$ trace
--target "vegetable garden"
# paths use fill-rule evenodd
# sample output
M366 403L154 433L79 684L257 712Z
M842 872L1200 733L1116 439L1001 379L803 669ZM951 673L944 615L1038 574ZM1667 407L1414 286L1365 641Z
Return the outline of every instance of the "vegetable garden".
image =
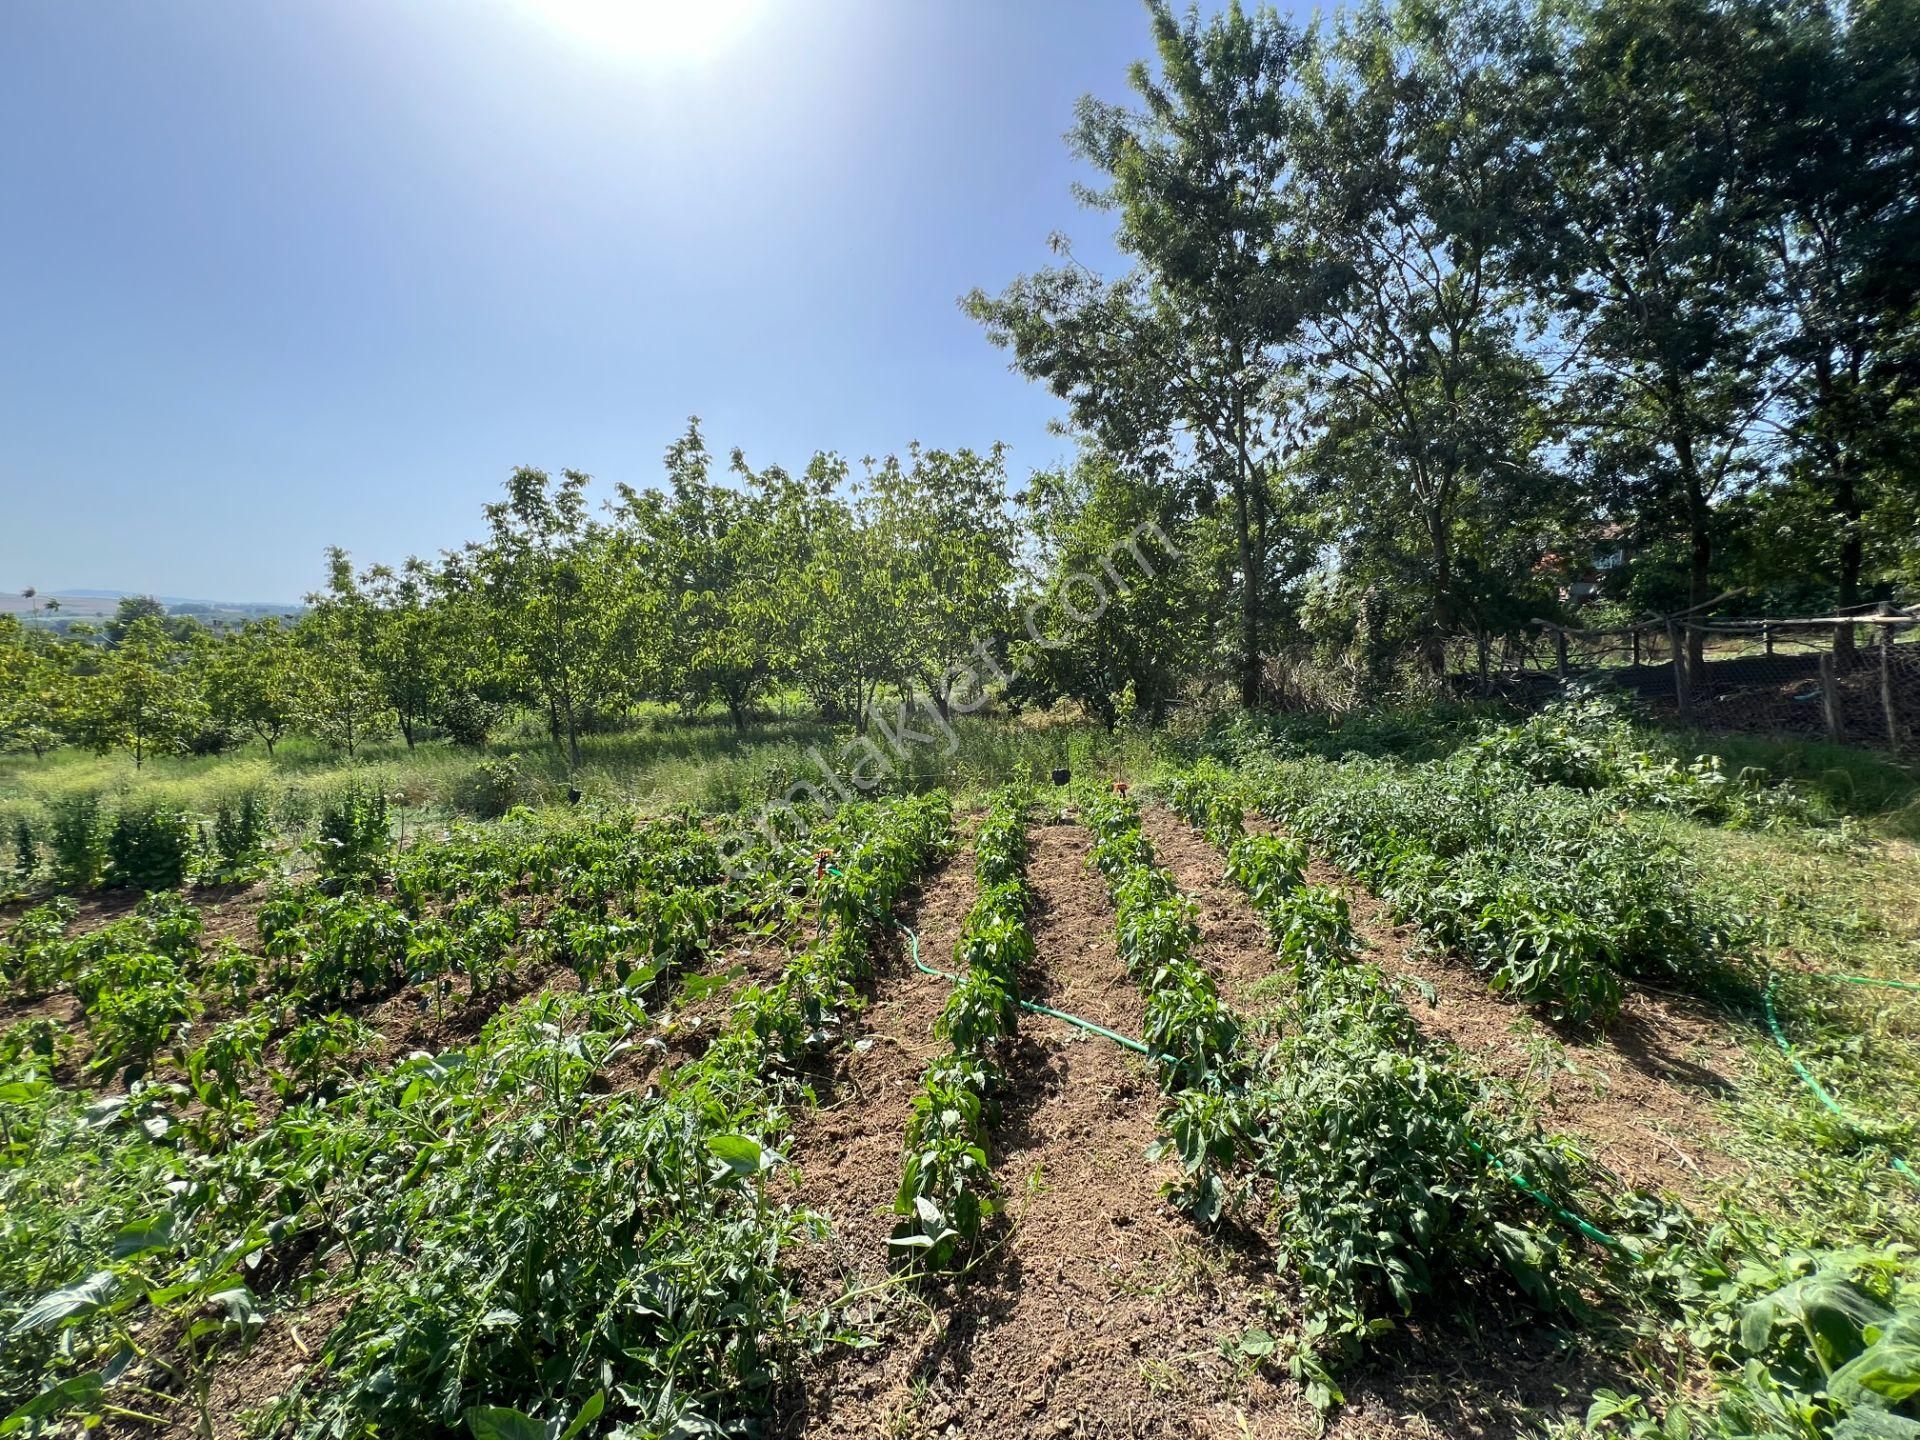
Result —
M1687 990L1746 1025L1763 991L1747 928L1701 883L1671 837L1603 777L1537 772L1508 739L1428 762L1306 756L1240 734L1130 784L1085 778L1059 790L1016 779L958 817L944 791L778 815L744 851L722 850L723 818L528 811L397 842L378 795L335 800L300 858L231 835L195 892L178 866L128 909L76 899L101 879L138 891L178 838L131 835L88 877L64 871L6 930L0 1052L0 1435L124 1429L321 1437L472 1433L478 1440L762 1433L1123 1433L1215 1424L1337 1426L1453 1318L1604 1361L1615 1384L1563 1388L1547 1412L1597 1433L1920 1435L1912 1125L1857 1091L1846 1107L1808 977L1763 984L1781 1058L1782 1143L1816 1147L1853 1199L1832 1215L1765 1213L1734 1192L1707 1208L1629 1188L1586 1137L1425 1025L1419 988L1384 962L1350 899L1374 893L1519 1015L1598 1035L1639 986ZM1223 988L1220 933L1195 903L1196 864L1265 934L1258 984ZM895 1157L872 1188L805 1183L849 1125ZM893 996L922 996L925 1033L874 1070ZM914 927L921 906L965 872L972 886L936 952ZM1160 808L1206 842L1172 867L1142 820ZM841 1275L811 1257L864 1245L864 1213L884 1219Z

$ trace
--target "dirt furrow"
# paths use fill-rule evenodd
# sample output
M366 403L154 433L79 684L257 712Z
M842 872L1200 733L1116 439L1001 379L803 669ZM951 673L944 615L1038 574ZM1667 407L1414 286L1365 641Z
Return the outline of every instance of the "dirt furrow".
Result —
M793 1113L784 1197L828 1218L829 1233L794 1252L793 1265L805 1303L819 1307L851 1293L869 1292L850 1312L854 1323L870 1327L896 1322L899 1296L890 1290L888 1245L906 1130L926 1066L939 1051L932 1027L951 990L948 982L915 969L903 944L889 944L878 958L876 975L854 1035L836 1054L832 1072L811 1078L818 1104ZM922 957L931 965L950 969L955 944L977 893L971 848L963 848L926 878L901 907L898 918L919 933ZM821 1399L858 1385L875 1352L834 1349L799 1377L785 1407L797 1422Z
M1154 1078L1140 1057L1059 1021L1028 1015L1008 1070L1008 1087L994 1141L995 1169L1008 1210L981 1261L918 1316L917 1333L898 1337L856 1381L814 1401L800 1433L824 1436L1236 1435L1260 1406L1299 1414L1297 1402L1226 1358L1222 1346L1259 1321L1255 1291L1269 1281L1262 1260L1228 1252L1165 1203L1161 1191L1171 1167L1147 1160L1159 1102ZM1115 949L1112 911L1099 879L1087 869L1088 832L1065 825L1036 828L1028 877L1037 897L1032 923L1039 958L1028 981L1030 997L1130 1034L1139 1034L1143 1004Z
M1273 975L1277 963L1273 944L1242 890L1226 878L1224 857L1210 841L1174 814L1157 806L1143 807L1141 824L1158 862L1172 874L1180 889L1196 902L1201 938L1201 959L1218 981L1223 998L1242 1011L1260 1008L1257 998L1249 1000L1249 992Z

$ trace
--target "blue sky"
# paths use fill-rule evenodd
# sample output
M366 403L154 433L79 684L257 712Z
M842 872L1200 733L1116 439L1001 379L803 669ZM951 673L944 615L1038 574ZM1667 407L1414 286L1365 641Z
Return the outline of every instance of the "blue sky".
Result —
M1149 47L1144 12L1126 0L705 0L742 12L656 43L563 22L551 7L596 0L197 0L190 2L7 0L0 16L0 516L0 589L106 587L210 598L292 600L321 581L321 548L338 542L364 562L453 547L479 533L479 509L515 464L584 468L603 482L655 483L662 450L696 412L713 447L796 466L821 447L856 457L905 447L1009 444L1015 480L1068 451L1045 427L1056 405L1012 373L955 302L1046 263L1049 231L1066 230L1081 255L1111 268L1108 217L1078 208L1068 189L1077 172L1061 140L1078 94L1123 95L1126 65Z

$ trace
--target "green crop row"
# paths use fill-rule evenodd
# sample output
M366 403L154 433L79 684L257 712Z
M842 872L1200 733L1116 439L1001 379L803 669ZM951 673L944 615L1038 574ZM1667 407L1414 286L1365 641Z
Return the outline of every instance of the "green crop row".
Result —
M1239 1149L1236 1095L1249 1075L1242 1020L1219 995L1213 977L1194 956L1199 936L1192 902L1178 890L1170 874L1158 866L1141 828L1139 804L1126 793L1089 795L1081 806L1082 818L1094 833L1091 861L1103 876L1115 905L1120 955L1146 995L1144 1041L1156 1060L1168 1101L1161 1152L1178 1155L1183 1174L1174 1198L1208 1224L1219 1216L1227 1196L1227 1171Z
M1562 1234L1539 1205L1511 1182L1516 1177L1560 1205L1569 1203L1580 1159L1569 1146L1515 1117L1508 1095L1455 1062L1450 1051L1424 1042L1412 1017L1374 967L1360 963L1344 897L1304 879L1306 852L1296 840L1241 831L1239 779L1216 769L1178 776L1165 787L1172 807L1225 851L1226 870L1262 918L1294 980L1292 1003L1266 1022L1263 1048L1221 1129L1237 1142L1237 1159L1272 1188L1278 1269L1298 1279L1305 1343L1293 1358L1295 1373L1323 1405L1339 1398L1329 1370L1424 1299L1503 1271L1534 1301L1551 1310L1574 1305L1572 1289L1560 1278Z
M1693 897L1686 863L1673 847L1596 796L1535 784L1479 763L1470 754L1423 765L1371 760L1254 762L1243 771L1247 791L1265 814L1312 840L1435 939L1466 954L1488 974L1491 985L1574 1023L1605 1022L1619 1010L1627 976L1696 981L1719 941Z
M349 1303L299 1388L279 1398L269 1424L305 1438L445 1433L480 1406L503 1406L538 1430L550 1418L605 1413L637 1437L691 1432L763 1407L775 1357L797 1334L779 1252L808 1218L772 1202L763 1185L789 1084L779 1077L833 1035L880 926L850 904L858 894L884 906L945 843L950 826L944 795L843 810L815 832L835 847L837 876L814 885L823 928L778 986L748 990L708 1051L642 1090L607 1085L607 1068L650 1037L642 994L628 987L541 998L499 1012L472 1047L317 1089L300 1086L298 1070L321 1071L359 1022L318 1013L282 1038L285 1107L253 1135L209 1125L185 1085L147 1081L99 1101L52 1083L51 1065L28 1045L0 1050L0 1330L0 1427L28 1432L105 1416L137 1419L203 1400L215 1357L250 1342L276 1310L297 1311L316 1286L340 1287ZM202 1095L236 1088L267 1042L252 1012L215 1026L187 1067ZM767 887L789 888L790 854L764 856Z
M975 841L975 873L980 892L966 918L953 956L960 975L934 1029L947 1051L929 1066L909 1125L891 1243L899 1260L924 1272L949 1270L973 1244L996 1207L987 1144L996 1091L1003 1080L996 1055L1017 1028L1021 972L1033 961L1035 947L1025 919L1032 897L1024 879L1028 848L1026 823L1032 795L1025 786L1012 786L993 794Z

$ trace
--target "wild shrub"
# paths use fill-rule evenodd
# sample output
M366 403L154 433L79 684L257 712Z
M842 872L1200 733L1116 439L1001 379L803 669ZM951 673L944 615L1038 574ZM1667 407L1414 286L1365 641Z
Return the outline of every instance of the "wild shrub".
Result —
M41 867L40 844L37 832L31 820L26 815L19 815L14 820L10 836L13 852L12 875L16 883L24 889L31 886L37 877Z
M231 883L251 878L265 871L269 853L270 823L264 799L259 789L249 788L236 795L222 796L216 803L211 827L210 858L204 873L206 878L217 883Z
M52 876L56 888L71 893L80 893L97 888L105 876L108 857L106 838L107 827L98 796L90 793L77 793L58 798L50 804L49 840L52 859Z
M194 827L188 817L176 808L163 804L123 805L114 817L107 838L107 882L113 886L156 892L176 889L185 881L193 854Z
M1606 794L1619 802L1642 808L1672 810L1698 819L1741 826L1764 826L1811 819L1811 804L1801 791L1751 768L1729 776L1718 756L1701 756L1688 761L1656 752L1657 738L1644 733L1627 698L1605 692L1579 689L1520 722L1491 728L1474 741L1468 752L1495 771L1521 775L1535 783Z
M375 785L353 782L321 804L312 850L323 886L336 894L345 889L370 885L383 874L392 846L387 795Z

